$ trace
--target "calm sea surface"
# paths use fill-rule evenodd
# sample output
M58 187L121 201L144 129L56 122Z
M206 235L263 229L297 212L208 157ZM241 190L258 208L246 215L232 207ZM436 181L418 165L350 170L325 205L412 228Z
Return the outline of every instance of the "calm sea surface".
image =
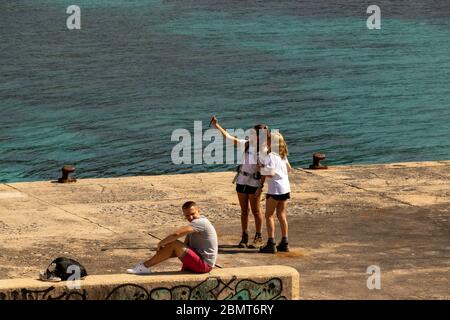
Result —
M201 120L206 130L211 114L216 114L226 128L248 128L257 123L266 123L284 133L290 148L290 162L298 167L310 163L312 152L321 151L327 154L327 164L355 164L450 159L450 0L364 1L356 0L340 1L310 0L306 1L184 0L155 1L151 0L41 0L0 1L0 182L56 179L63 164L75 164L78 177L104 177L227 170L229 165L173 165L170 152L177 142L170 141L173 130L183 128L193 131L194 120ZM66 29L66 8L73 4L80 6L82 30ZM382 30L367 30L367 8L372 3L381 7Z

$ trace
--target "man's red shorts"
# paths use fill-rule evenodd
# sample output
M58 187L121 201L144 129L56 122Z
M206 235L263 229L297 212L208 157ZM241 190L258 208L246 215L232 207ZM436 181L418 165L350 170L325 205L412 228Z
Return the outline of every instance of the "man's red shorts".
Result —
M207 273L211 271L212 267L207 264L195 251L189 248L188 248L185 253L181 260L183 264L182 267L181 271L189 271L197 273Z

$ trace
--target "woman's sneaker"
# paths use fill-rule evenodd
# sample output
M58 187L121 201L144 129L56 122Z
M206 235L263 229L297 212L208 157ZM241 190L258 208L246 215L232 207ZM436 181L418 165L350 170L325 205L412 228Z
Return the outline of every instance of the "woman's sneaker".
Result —
M278 244L276 248L278 252L289 252L289 246L287 242L281 242Z
M254 240L253 240L252 244L249 245L248 248L254 249L262 247L264 244L264 243L261 236L255 236Z
M245 231L242 235L241 241L239 242L238 247L241 248L246 248L248 244L248 233L245 233Z
M273 243L267 243L266 245L260 248L259 252L262 253L272 253L272 254L276 253L276 251L275 244Z
M127 273L139 275L151 274L152 272L150 268L146 267L145 266L143 262L139 263L134 267L131 269L127 269Z

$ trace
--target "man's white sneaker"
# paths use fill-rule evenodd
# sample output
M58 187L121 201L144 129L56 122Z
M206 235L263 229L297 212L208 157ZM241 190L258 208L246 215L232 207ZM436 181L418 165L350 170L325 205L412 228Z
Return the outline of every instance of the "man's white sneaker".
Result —
M139 275L151 274L152 272L150 268L146 267L145 266L143 262L139 263L134 267L131 269L127 269L127 273Z

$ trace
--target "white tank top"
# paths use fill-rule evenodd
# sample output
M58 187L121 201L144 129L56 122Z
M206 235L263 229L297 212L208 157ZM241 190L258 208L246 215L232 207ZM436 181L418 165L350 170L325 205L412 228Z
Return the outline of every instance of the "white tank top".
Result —
M250 146L246 152L245 149L245 145L248 141L243 139L238 141L238 145L239 147L238 152L243 151L244 153L240 169L240 171L248 173L249 175L239 174L236 181L237 184L246 185L254 187L260 187L260 179L257 180L253 178L253 174L257 172L257 166L256 168L257 158L256 151L254 147Z

